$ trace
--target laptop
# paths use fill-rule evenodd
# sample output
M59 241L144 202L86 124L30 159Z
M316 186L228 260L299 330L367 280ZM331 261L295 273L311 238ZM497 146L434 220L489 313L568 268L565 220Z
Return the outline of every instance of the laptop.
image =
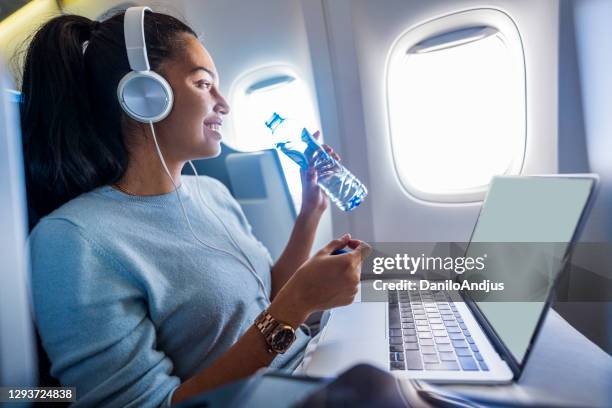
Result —
M362 301L332 310L325 326L308 351L302 369L309 376L334 376L359 363L368 363L389 371L399 378L419 379L443 383L506 383L519 378L549 308L554 286L565 265L592 203L597 182L597 175L582 175L526 176L500 176L493 179L465 253L465 257L481 254L482 243L502 243L502 247L516 245L523 254L505 250L496 252L484 273L491 282L504 281L519 291L504 301L491 301L472 290L386 290L387 301L363 301L363 289L373 282L362 281ZM559 262L542 269L541 259L548 259L551 254L545 254L553 246ZM468 273L454 276L457 284L470 279ZM542 280L543 269L549 276Z

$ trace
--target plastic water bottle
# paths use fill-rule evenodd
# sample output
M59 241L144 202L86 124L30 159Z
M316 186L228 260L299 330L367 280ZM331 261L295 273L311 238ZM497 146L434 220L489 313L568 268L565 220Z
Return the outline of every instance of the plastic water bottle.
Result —
M277 149L281 151L304 169L310 166L316 168L318 176L317 183L326 193L332 202L336 204L342 211L350 211L362 203L368 193L367 188L349 171L329 155L325 150L312 136L307 129L295 121L283 118L276 111L265 124L271 130Z

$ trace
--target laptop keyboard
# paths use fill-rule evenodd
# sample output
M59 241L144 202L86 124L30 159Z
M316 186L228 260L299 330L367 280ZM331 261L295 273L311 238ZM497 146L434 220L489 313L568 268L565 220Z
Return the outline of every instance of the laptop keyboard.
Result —
M462 371L490 371L487 366L455 305L448 294L442 291L389 291L389 357L391 370L409 370L418 371L429 370Z

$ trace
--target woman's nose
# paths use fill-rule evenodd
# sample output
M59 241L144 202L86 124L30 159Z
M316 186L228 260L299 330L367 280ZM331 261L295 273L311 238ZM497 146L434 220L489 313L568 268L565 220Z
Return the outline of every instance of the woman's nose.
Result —
M214 110L218 113L225 115L229 114L230 110L230 106L229 105L223 96L219 93L217 96L217 103Z

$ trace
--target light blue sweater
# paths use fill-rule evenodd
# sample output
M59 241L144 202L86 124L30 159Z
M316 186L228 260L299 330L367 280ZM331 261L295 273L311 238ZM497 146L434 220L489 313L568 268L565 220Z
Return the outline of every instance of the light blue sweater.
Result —
M89 406L138 407L168 406L173 392L179 384L209 365L231 347L253 323L254 319L267 305L255 278L243 264L228 255L200 246L189 232L175 193L146 197L129 196L107 186L79 196L41 220L30 236L33 304L37 325L52 365L51 372L63 385L77 387L77 405ZM271 289L271 258L264 246L255 239L240 206L221 183L208 177L200 177L202 194L208 204L220 217L255 267L269 294ZM201 239L233 253L237 252L219 221L198 201L194 177L184 177L179 190L194 229ZM287 353L274 359L274 367L295 368L310 337L298 329L298 339Z

